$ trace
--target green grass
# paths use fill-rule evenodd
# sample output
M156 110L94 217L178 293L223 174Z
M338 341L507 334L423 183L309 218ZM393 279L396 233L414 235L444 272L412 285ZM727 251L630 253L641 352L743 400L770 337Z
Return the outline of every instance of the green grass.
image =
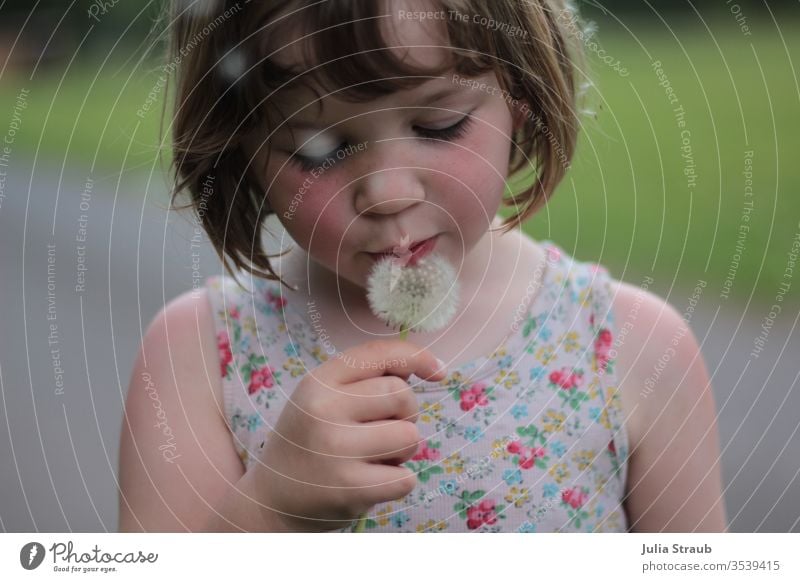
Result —
M646 275L654 276L658 288L693 286L699 278L709 282L705 293L716 302L734 255L744 202L744 151L753 150L754 211L729 301L746 302L757 278L754 301L769 305L773 302L800 219L800 102L791 65L800 62L800 20L781 17L780 24L789 55L774 27L766 21L752 22L754 36L744 37L731 19L724 14L710 22L711 33L696 22L671 32L665 28L634 27L637 37L610 22L601 23L599 38L607 52L631 72L624 78L596 59L591 60L596 87L587 103L595 108L597 116L586 116L577 158L551 203L525 226L534 237L554 239L582 260L595 260L607 265L615 276L637 284ZM101 68L98 63L75 63L61 81L61 73L40 72L34 80L6 75L0 89L0 118L10 118L16 92L23 86L31 91L13 156L32 156L37 150L40 162L87 166L95 162L104 171L151 169L157 149L162 91L153 108L141 119L137 114L158 79L158 65L149 64L150 73L140 68L128 79L132 64L113 63ZM650 63L659 59L685 111L697 176L696 188L689 189L681 155L681 136L673 110ZM800 281L795 281L790 295L796 297Z
M525 227L536 238L553 238L583 260L598 260L612 269L613 274L637 285L646 274L655 278L657 288L693 287L699 279L707 280L706 297L716 305L736 249L740 223L750 227L728 301L745 302L755 287L754 302L771 305L783 278L792 241L800 229L800 101L791 66L800 67L800 21L782 19L781 28L788 47L788 55L774 27L757 26L753 37L744 37L726 17L708 24L712 33L696 26L675 31L676 38L658 31L638 31L643 48L621 29L600 28L604 49L631 72L625 79L595 59L592 64L597 86L591 101L596 105L597 119L587 118L574 166L549 205ZM676 117L651 63L659 60L685 112L697 177L695 188L689 188L681 155L681 132ZM745 150L753 150L753 209L749 223L743 221ZM795 280L790 295L797 299L800 280Z

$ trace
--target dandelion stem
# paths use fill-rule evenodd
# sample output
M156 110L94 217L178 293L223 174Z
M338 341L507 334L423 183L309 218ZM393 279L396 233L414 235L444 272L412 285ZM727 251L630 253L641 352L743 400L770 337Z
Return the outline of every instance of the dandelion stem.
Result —
M407 338L408 332L409 331L408 327L404 324L400 327L400 332L399 339L404 340L408 339Z

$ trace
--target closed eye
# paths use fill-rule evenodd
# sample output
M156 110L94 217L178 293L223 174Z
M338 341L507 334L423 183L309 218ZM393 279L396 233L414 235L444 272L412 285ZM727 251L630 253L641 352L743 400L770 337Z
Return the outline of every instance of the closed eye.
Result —
M428 139L438 141L453 141L459 139L465 135L469 130L473 121L470 113L468 113L457 122L449 127L436 129L414 126L415 131L424 139ZM304 171L308 172L323 165L328 158L336 158L338 153L347 147L347 143L343 142L333 151L319 158L315 158L308 157L295 153L289 157L289 161Z
M421 134L424 138L451 141L463 137L468 130L472 121L471 115L468 113L456 123L446 128L434 129L415 127L416 131Z

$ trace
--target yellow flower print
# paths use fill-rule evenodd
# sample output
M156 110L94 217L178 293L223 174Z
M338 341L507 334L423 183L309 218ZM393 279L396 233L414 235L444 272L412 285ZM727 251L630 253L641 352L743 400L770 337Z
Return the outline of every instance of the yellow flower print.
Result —
M493 353L490 357L490 359L494 360L495 359L499 359L507 355L507 352L506 348L502 347L493 352Z
M387 526L390 520L389 514L392 510L391 504L388 504L385 508L378 512L376 519L377 523L381 526Z
M459 389L462 384L464 384L464 376L459 372L454 372L450 375L443 381L445 386L449 389Z
M598 389L599 385L599 376L594 376L591 381L587 387L587 395L589 399L593 400L598 397L599 393Z
M429 519L426 523L422 524L418 524L416 528L417 533L440 531L447 529L448 525L445 520L436 521Z
M515 486L511 486L509 493L504 497L508 504L514 503L515 507L520 508L524 506L530 499L530 488L522 488L520 489Z
M495 376L494 381L495 384L503 384L507 388L511 388L516 385L520 384L519 376L517 371L511 371L503 369Z
M508 459L511 455L507 450L507 440L496 440L492 443L492 447L490 455L492 459L496 460L500 458L504 459Z
M242 319L242 329L245 331L255 335L257 332L257 327L255 318L252 316L248 316Z
M458 453L454 453L454 454L447 458L443 461L443 465L446 473L455 473L459 474L463 473L464 467L464 461Z
M555 355L552 344L548 344L540 347L537 351L535 357L543 366L548 366L552 362L555 357Z
M601 425L607 429L611 430L612 428L608 414L608 410L605 406L601 411L601 413L599 421Z
M316 346L311 350L311 354L319 361L323 362L328 360L328 355L320 346Z
M548 471L549 473L558 484L560 484L571 475L566 464L562 462L552 465Z
M569 353L578 350L580 347L579 340L578 342L579 334L575 331L570 331L572 332L567 332L561 335L558 341L560 346L565 352Z
M280 333L278 334L283 334L287 332L287 327L285 323L283 322L282 322L278 325L277 330Z
M245 466L247 466L249 459L249 453L246 449L242 449L238 454L241 461Z
M293 357L286 360L283 365L283 369L289 371L292 377L297 377L303 375L307 371L304 365L299 359Z
M597 450L591 450L587 449L576 452L572 457L572 461L576 463L579 470L583 471L592 464L594 460L597 455Z
M583 308L589 307L592 299L592 291L591 287L586 287L580 292L579 297L579 306Z
M443 405L439 402L432 403L425 401L421 405L422 410L420 416L420 420L425 423L428 423L442 419L441 412Z
M620 515L618 510L615 510L610 513L600 522L596 525L593 531L595 532L614 531L618 531L621 529L620 520Z
M563 431L566 419L566 415L563 413L552 409L548 409L544 416L542 425L545 432L548 432L552 434Z

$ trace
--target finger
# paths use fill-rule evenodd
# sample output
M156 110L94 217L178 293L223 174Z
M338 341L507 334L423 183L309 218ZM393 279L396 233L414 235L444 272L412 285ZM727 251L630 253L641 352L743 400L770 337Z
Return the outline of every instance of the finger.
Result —
M412 458L417 452L421 439L416 426L411 422L393 420L366 423L347 429L346 446L347 456L366 462L375 463L400 464Z
M410 468L379 464L362 464L359 474L359 482L364 485L360 488L363 501L370 508L377 504L400 499L412 492L417 483L417 476Z
M322 364L334 380L341 384L347 384L384 375L396 375L406 379L413 373L419 378L434 381L442 381L446 376L446 371L443 366L431 352L405 340L375 340L353 347Z
M419 414L419 407L416 396L406 381L399 377L390 375L365 380L351 384L344 385L340 389L345 402L344 407L350 420L357 423L387 419L395 419L416 422Z

